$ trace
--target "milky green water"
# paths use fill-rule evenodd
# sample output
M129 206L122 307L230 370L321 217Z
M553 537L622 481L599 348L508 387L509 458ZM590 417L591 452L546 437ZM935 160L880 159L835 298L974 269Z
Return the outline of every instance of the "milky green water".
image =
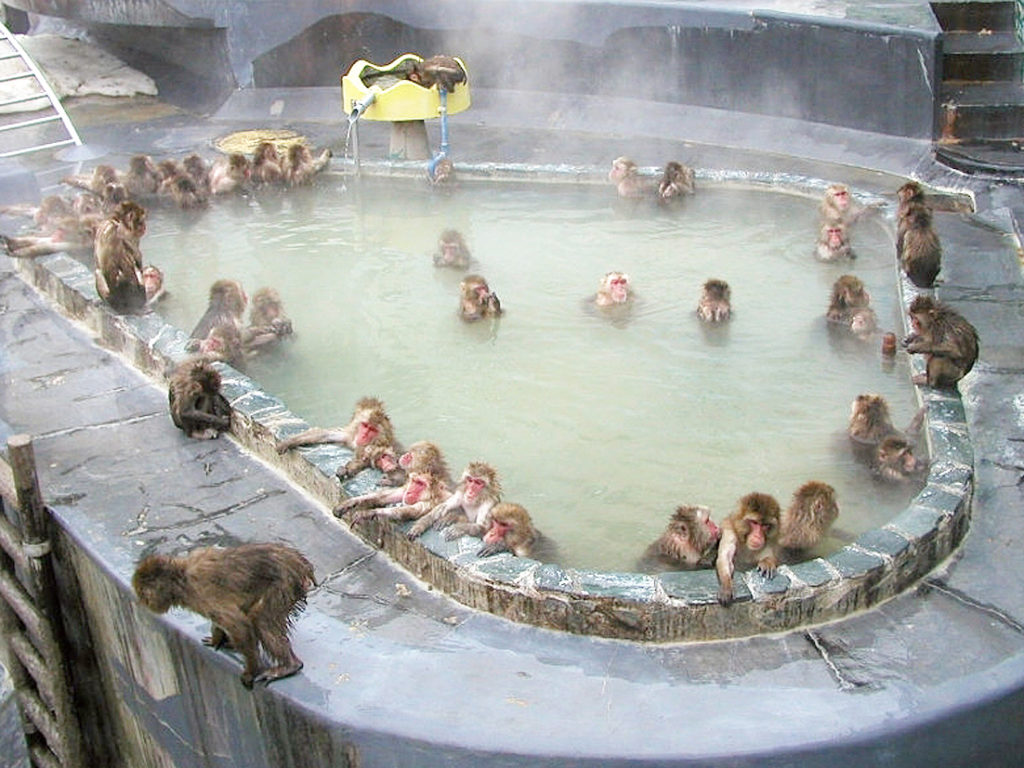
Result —
M817 200L786 194L706 185L679 210L617 201L611 188L465 184L452 195L437 195L418 181L326 179L315 190L271 191L250 199L220 200L198 216L155 207L142 245L144 259L164 269L171 296L158 311L187 333L202 313L210 283L223 276L240 280L249 294L265 284L277 287L294 322L297 336L272 354L252 362L246 372L312 425L345 424L358 397L374 394L385 401L402 442L429 439L441 445L455 474L470 460L486 460L499 469L506 499L526 505L540 529L557 543L563 565L629 571L679 503L705 503L719 520L750 490L769 492L785 505L798 485L812 478L834 484L842 507L838 526L849 536L885 522L906 505L912 490L880 487L852 457L844 434L851 400L862 391L886 395L899 425L908 422L916 407L904 353L888 368L882 362L878 337L864 343L831 334L823 317L834 278L849 271L867 283L883 328L901 335L891 235L881 216L861 220L855 230L856 261L830 266L812 258L817 228ZM430 260L439 232L448 227L459 228L507 312L497 323L464 324L456 315L459 272L435 268ZM616 324L584 307L605 271L628 271L639 299L628 321ZM701 286L708 277L726 279L733 289L734 318L722 329L707 329L693 314ZM841 545L833 538L818 553Z

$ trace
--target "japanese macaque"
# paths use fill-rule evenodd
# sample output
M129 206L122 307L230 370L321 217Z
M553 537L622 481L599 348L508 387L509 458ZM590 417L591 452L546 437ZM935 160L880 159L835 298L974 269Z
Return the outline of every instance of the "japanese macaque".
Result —
M919 295L912 302L908 310L912 331L902 342L909 353L926 355L926 373L912 378L915 384L924 384L937 388L951 388L972 369L978 357L979 343L977 331L969 322L953 309L927 296Z
M147 308L153 307L167 295L164 284L164 276L161 270L157 267L153 265L146 265L141 272L142 280L145 290L146 296L146 300L145 304Z
M121 203L129 200L128 192L123 184L119 182L111 182L106 185L99 196L79 195L75 202L75 210L81 218L90 215L109 215ZM91 205L87 202L91 197L95 197L95 205Z
M269 185L283 182L284 176L283 163L276 146L273 142L263 141L258 144L255 150L250 177L253 182L258 185Z
M248 303L248 298L239 282L228 279L219 279L212 284L209 291L208 307L190 334L191 339L205 339L214 327L224 325L229 325L237 328L241 327L244 312Z
M926 206L918 204L911 206L905 218L901 220L897 251L902 269L914 285L920 288L932 288L941 267L941 244L939 238L932 225L932 214Z
M0 236L10 256L16 258L29 258L56 253L87 250L92 248L95 236L95 222L76 219L70 216L63 224L53 229L52 233L44 235Z
M641 178L638 173L638 168L635 162L627 157L621 156L612 161L612 167L608 175L609 180L615 185L619 196L623 198L634 199L646 197L651 194L651 184L646 180Z
M453 162L449 157L443 157L437 161L429 175L430 180L432 185L436 186L453 184L455 180L455 170Z
M293 334L293 326L284 309L283 303L277 291L269 287L262 287L254 293L251 300L249 324L243 331L242 336L243 344L247 352L254 352L264 350L274 345L284 338Z
M215 439L222 432L231 428L231 406L221 393L221 375L208 360L200 357L186 360L177 367L169 382L168 392L170 416L175 426L185 432L189 437L197 439Z
M873 208L862 205L853 199L847 186L843 184L832 184L826 190L820 209L822 224L840 223L849 227Z
M916 206L927 206L924 190L918 182L912 181L908 181L897 190L898 207L897 214L897 220L901 227L898 231L897 241L901 240L902 224L912 209Z
M28 217L32 218L36 226L48 232L48 226L56 226L60 221L77 215L72 201L60 195L49 195L42 198L38 205L22 203L0 206L0 213L11 216Z
M468 269L470 262L470 252L461 233L454 229L446 229L439 235L438 248L433 257L434 265L440 267L451 267L461 269Z
M764 578L772 578L778 565L777 545L779 532L780 510L778 502L771 495L754 492L740 499L738 508L726 518L721 527L721 535L716 561L716 569L719 583L718 602L723 605L729 605L734 598L733 577L735 567L756 565L759 572Z
M481 536L489 527L489 513L500 498L501 488L496 470L485 462L470 462L463 472L453 494L442 503L437 505L426 515L417 520L408 533L410 538L415 538L431 527L448 528L444 536L450 540L463 535Z
M708 568L715 563L718 544L721 533L719 528L711 518L710 510L706 506L682 505L676 508L665 530L659 538L649 545L640 563L641 570L649 571L667 568L681 568L685 569Z
M786 549L808 549L813 547L823 539L839 515L839 509L834 488L830 485L817 481L809 481L796 490L789 506L782 511L780 521L779 544Z
M853 330L855 318L860 317L856 321L858 335L864 333L867 326L871 326L867 333L872 332L876 324L874 314L869 308L871 296L860 279L853 275L845 274L836 279L832 287L829 305L825 314L826 320L830 323L844 326ZM860 313L865 309L871 314L865 315Z
M441 451L437 445L429 441L416 441L398 459L398 468L385 474L379 484L386 486L393 486L402 484L405 480L406 474L416 472L429 474L441 479L450 489L453 485L449 469Z
M201 356L208 360L223 362L239 370L244 370L246 357L240 328L236 325L228 323L222 323L211 328L204 338L197 340L193 340L186 348L198 351Z
M183 173L168 179L169 187L168 193L174 201L177 206L183 210L192 210L206 207L209 202L208 194L204 191L199 189L191 176Z
M329 148L325 148L315 159L310 150L305 144L300 142L289 146L284 163L284 180L288 186L293 187L311 184L314 176L326 168L333 154Z
M454 91L457 84L466 82L467 78L466 72L460 62L454 57L443 55L436 55L421 61L414 62L407 79L420 85L426 89L436 85L450 93Z
M502 310L499 298L489 287L487 281L481 275L469 275L460 282L460 315L463 320L470 322L486 318L500 317Z
M815 252L816 257L821 261L830 262L837 261L841 259L851 259L855 257L850 244L847 225L840 221L823 223L820 229Z
M366 445L379 429L376 423L387 423L390 427L390 420L386 414L384 403L376 397L364 397L356 402L351 419L345 426L331 429L318 427L311 428L285 439L276 442L276 452L282 454L295 447L324 443L334 443L344 445L350 448L354 447L358 436Z
M730 318L731 312L731 290L727 282L717 279L708 279L704 284L697 308L697 314L700 319L707 322L721 322Z
M928 468L928 462L921 459L914 454L913 444L906 438L899 434L891 434L882 440L876 447L870 462L870 469L873 476L880 480L893 483L908 481L915 482L921 480Z
M632 299L629 276L623 272L613 271L607 273L601 280L599 288L593 300L594 304L599 307L606 307L626 304Z
M210 183L210 170L205 160L199 154L193 153L185 157L182 162L183 171L191 178L199 193L208 196L211 194Z
M213 195L230 194L246 190L251 174L251 165L248 159L241 153L232 153L226 156L219 157L212 165L209 174L210 193Z
M695 175L693 169L674 161L669 161L666 165L661 179L658 185L658 201L664 203L695 193Z
M156 613L163 613L172 607L184 607L212 621L211 635L202 641L215 649L229 647L243 655L245 664L241 677L242 684L249 689L256 683L267 682L296 674L304 665L294 652L288 636L292 622L305 606L307 594L316 584L313 566L299 551L280 543L251 543L225 548L198 548L180 557L155 555L144 558L137 566L132 581L134 591L142 604ZM273 662L273 666L262 667L260 647Z
M347 499L334 508L334 514L339 517L354 510L350 518L352 523L376 517L397 520L408 520L420 518L428 513L438 504L446 500L452 494L441 478L430 473L413 471L409 473L403 486L396 488L388 488Z
M62 179L63 183L88 191L97 196L102 195L107 184L120 182L117 171L112 166L105 164L96 165L91 174L70 176Z
M130 198L138 199L157 195L162 180L161 173L148 155L140 154L129 159L129 167L121 179Z
M868 466L873 476L885 481L900 481L919 478L927 468L927 463L914 455L913 446L907 436L895 427L892 421L888 404L883 396L876 394L860 394L851 402L851 411L848 432L855 457ZM915 415L906 429L907 434L916 434L919 430L926 411L922 408Z
M146 212L140 205L129 201L120 204L111 216L97 228L94 240L94 252L97 266L94 272L96 289L101 298L118 312L135 312L144 308L147 299L142 273L142 258L138 243L146 230Z
M157 163L156 168L160 181L158 189L158 194L163 195L170 195L171 182L178 177L184 174L182 167L173 158L167 158Z
M869 307L856 309L851 315L849 322L849 329L853 335L863 340L870 338L878 328L877 317L873 309Z
M529 514L525 508L518 504L506 502L502 502L495 505L491 510L489 518L489 525L482 535L483 543L477 553L477 557L486 557L502 552L509 552L518 557L530 557L540 535L534 527Z
M298 446L326 443L341 444L354 450L353 458L337 470L338 478L346 478L367 467L373 466L388 474L398 469L398 450L396 446L393 427L382 402L378 398L366 397L357 401L350 422L342 427L331 429L313 427L276 443L276 449L279 454Z
M851 440L860 444L876 445L887 436L898 432L892 421L888 404L883 395L873 394L860 394L851 403L850 417L847 433Z

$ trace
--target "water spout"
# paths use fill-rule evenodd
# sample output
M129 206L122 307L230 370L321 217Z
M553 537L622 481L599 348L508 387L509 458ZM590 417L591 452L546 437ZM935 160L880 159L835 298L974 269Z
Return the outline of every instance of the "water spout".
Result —
M447 157L449 148L448 139L447 106L447 91L442 87L438 86L440 103L438 109L440 119L441 135L440 150L430 161L427 169L429 178L433 180L437 166L441 160Z
M363 99L357 102L353 99L352 108L348 116L348 128L345 143L345 155L348 156L350 140L352 147L352 152L356 173L359 174L360 164L357 121L374 102L380 90L374 86Z

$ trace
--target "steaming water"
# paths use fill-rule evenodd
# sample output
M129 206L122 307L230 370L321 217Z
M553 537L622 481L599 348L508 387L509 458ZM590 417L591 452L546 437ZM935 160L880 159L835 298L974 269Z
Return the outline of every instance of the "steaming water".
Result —
M434 194L418 182L374 180L343 186L338 178L325 178L318 189L268 192L250 199L221 200L199 215L154 209L142 246L145 260L164 268L171 295L159 309L168 321L189 332L205 307L208 286L219 277L239 279L250 294L262 285L276 285L295 324L295 339L249 365L248 373L313 425L347 423L355 399L372 394L385 400L401 441L432 440L441 445L455 474L470 460L487 460L500 471L505 499L526 505L540 529L557 543L563 565L629 571L679 503L705 503L719 520L750 490L770 492L785 506L797 486L813 478L837 487L843 538L883 523L906 504L912 490L881 487L852 458L844 434L851 400L862 391L888 397L897 423L907 423L916 408L904 354L888 370L881 360L878 337L864 343L831 334L823 317L833 279L850 271L867 283L883 329L900 331L891 238L879 215L855 225L856 261L830 266L811 257L817 229L817 201L788 194L705 186L679 210L618 201L610 188L466 184L452 196ZM439 232L448 226L460 229L507 313L496 323L465 324L456 316L459 271L434 268L430 259ZM605 272L616 268L630 273L639 299L628 321L615 324L584 305ZM707 329L693 314L701 284L712 275L732 284L734 317L723 329ZM825 554L842 543L833 537L818 551Z

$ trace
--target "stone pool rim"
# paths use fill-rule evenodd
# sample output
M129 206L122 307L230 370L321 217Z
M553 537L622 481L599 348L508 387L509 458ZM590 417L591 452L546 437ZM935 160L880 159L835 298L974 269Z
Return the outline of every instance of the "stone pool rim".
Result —
M890 598L909 587L953 552L968 530L973 483L973 453L959 391L916 388L927 414L925 433L932 461L926 485L905 509L884 525L861 534L855 541L827 557L782 567L770 581L748 571L737 576L735 602L726 608L717 603L717 579L714 570L669 572L653 575L566 568L504 554L482 559L475 556L478 540L466 537L449 543L432 530L413 543L393 524L372 519L351 528L360 538L386 552L398 564L464 605L518 622L578 634L651 642L718 640L784 631L837 619ZM165 323L157 314L121 317L99 302L91 272L66 253L29 260L12 260L18 273L58 304L64 313L98 334L102 341L151 376L163 381L167 371L186 357L184 332ZM284 403L232 368L223 365L224 389L234 411L232 435L246 449L279 470L329 510L355 488L366 490L363 476L339 485L334 471L351 453L335 446L317 446L276 455L274 440L306 428L306 422L289 412ZM606 170L587 167L533 165L459 164L460 180L590 183L605 179ZM706 183L743 184L805 194L823 190L829 181L775 173L701 172L697 179ZM376 176L410 176L423 174L422 163L361 163L363 173ZM906 279L899 278L900 305L906 306L917 290ZM914 373L923 371L923 361L916 355L910 365ZM336 159L332 173L350 169L344 160ZM863 200L872 197L853 187L854 193Z

